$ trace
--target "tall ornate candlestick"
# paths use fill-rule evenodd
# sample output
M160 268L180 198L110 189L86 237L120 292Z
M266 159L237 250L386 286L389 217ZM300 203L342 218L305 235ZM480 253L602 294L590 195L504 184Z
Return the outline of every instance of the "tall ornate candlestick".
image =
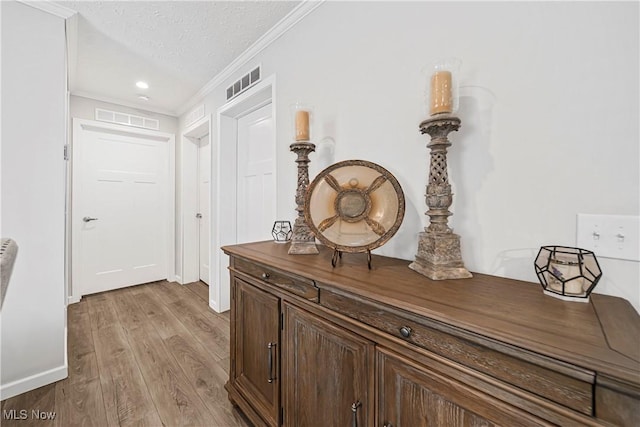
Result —
M432 138L427 147L431 149L430 162L429 181L426 187L426 203L429 209L426 213L430 218L430 224L420 235L416 259L409 267L431 279L437 280L467 278L473 277L465 267L461 256L460 243L460 236L455 234L448 225L448 217L453 214L448 210L452 203L453 197L448 179L447 162L447 149L451 144L448 139L448 134L459 129L461 122L459 118L449 115L436 115L420 123L420 129L422 134L428 133Z
M309 158L309 154L315 151L315 145L307 141L297 141L290 145L290 150L297 154L297 187L295 199L297 205L296 210L298 215L294 222L293 233L288 254L319 254L318 250L315 244L315 237L305 220L304 213L304 208L305 198L309 181L308 170Z

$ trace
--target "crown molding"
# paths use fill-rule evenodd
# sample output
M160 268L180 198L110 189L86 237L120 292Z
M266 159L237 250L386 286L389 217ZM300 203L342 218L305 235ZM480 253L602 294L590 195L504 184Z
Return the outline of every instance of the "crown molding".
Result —
M21 3L26 5L43 11L54 15L64 19L68 19L77 14L77 12L64 6L63 6L51 1L37 1L17 0Z
M177 115L181 116L198 103L202 101L204 97L210 93L224 81L233 75L241 67L274 42L324 2L326 0L303 0L299 5L277 23L268 31L220 72L207 83L181 107L176 110Z
M112 98L83 91L72 91L70 95L85 98L108 103L122 106L134 109L141 112L153 113L160 114L176 118L178 118L175 112L154 107L150 106L142 106L138 104L114 98Z

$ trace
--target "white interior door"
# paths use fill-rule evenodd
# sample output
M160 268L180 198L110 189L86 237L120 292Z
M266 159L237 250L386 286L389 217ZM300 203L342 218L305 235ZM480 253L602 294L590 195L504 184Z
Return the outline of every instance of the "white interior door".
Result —
M204 186L210 189L211 185L211 176L206 175L212 170L211 163L213 151L211 147L210 130L210 117L204 117L191 125L183 134L180 143L180 199L178 208L180 214L179 235L177 242L178 255L176 261L177 280L183 284L195 282L203 278L208 285L208 273L203 271L201 275L201 267L210 268L211 261L206 258L206 252L211 251L212 243L206 243L207 239L211 240L211 234L208 230L211 225L211 208L207 202L211 197Z
M211 153L211 147L209 134L200 139L198 147L198 200L199 230L198 234L199 240L199 279L209 285L209 255L211 240L209 233L210 231L209 209L210 199Z
M90 126L74 126L74 205L72 215L74 235L73 240L74 288L84 295L168 278L169 217L167 206L172 195L169 184L170 172L169 146L166 139Z
M275 219L275 176L274 172L275 162L275 144L272 111L272 104L270 103L238 119L238 150L237 154L238 164L237 171L238 175L237 184L237 239L238 243L271 239L271 227Z
M228 272L229 257L220 250L222 246L235 244L241 240L271 239L270 232L276 215L275 202L269 208L260 210L271 212L259 215L264 224L260 228L258 237L246 236L252 224L248 224L247 213L257 218L254 210L246 207L248 203L245 195L239 195L239 191L246 195L246 183L239 177L250 175L245 172L238 173L239 168L247 168L244 164L247 160L248 146L252 145L239 136L247 131L245 127L250 118L246 113L255 111L261 106L269 104L267 111L271 108L271 114L266 113L264 127L272 129L265 134L270 135L270 149L263 147L270 154L271 164L271 183L266 191L271 194L268 198L272 203L277 195L276 178L277 174L275 140L277 121L276 116L277 110L272 107L272 100L276 100L276 75L270 75L217 110L217 137L212 139L212 198L211 205L212 243L210 297L210 307L217 312L223 312L229 309L231 304L230 279Z

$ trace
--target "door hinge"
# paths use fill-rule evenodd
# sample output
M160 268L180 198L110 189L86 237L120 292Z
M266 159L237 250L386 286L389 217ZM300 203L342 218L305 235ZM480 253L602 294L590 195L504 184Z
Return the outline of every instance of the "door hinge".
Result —
M284 330L284 314L282 311L280 314L280 329L283 330Z
M69 150L70 152L69 146L70 145L66 144L64 146L64 160L67 161L69 160Z

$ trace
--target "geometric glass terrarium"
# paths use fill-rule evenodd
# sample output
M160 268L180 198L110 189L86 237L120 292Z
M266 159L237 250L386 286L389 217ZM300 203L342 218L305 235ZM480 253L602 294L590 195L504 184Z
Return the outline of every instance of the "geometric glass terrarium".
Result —
M275 221L272 230L272 235L275 243L284 243L288 242L291 238L292 234L292 227L290 221Z
M602 273L594 253L585 249L560 246L542 246L534 262L536 273L546 295L569 301L575 301L588 302L590 294L602 276Z

